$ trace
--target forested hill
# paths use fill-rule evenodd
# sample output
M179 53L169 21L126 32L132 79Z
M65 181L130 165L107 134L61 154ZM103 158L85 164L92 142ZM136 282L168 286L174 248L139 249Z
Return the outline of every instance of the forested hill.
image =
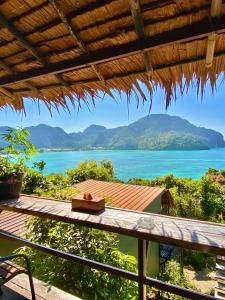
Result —
M195 126L186 120L175 116L170 116L166 114L154 114L143 118L129 125L110 129L106 129L104 126L92 125L82 132L72 133L66 133L63 129L42 124L26 128L31 132L31 140L38 148L71 149L77 150L98 149L139 149L162 150L190 150L205 149L221 147L225 147L225 143L222 134L213 130ZM0 127L0 133L4 132L7 127Z

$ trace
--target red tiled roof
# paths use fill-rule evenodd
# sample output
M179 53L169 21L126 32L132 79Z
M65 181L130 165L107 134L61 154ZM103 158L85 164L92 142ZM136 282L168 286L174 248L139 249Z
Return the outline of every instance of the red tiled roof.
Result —
M108 182L93 180L89 180L76 184L75 187L82 193L88 192L95 196L102 196L106 198L109 198L110 206L113 206L131 210L144 211L144 209L148 207L150 203L154 202L154 201L159 195L164 196L164 201L170 203L171 201L171 196L167 190L158 187L142 186L127 184L118 183L112 182Z
M23 214L7 211L1 211L0 209L0 230L3 230L15 235L22 236L24 236L26 232L26 224L25 224L27 217L25 214Z

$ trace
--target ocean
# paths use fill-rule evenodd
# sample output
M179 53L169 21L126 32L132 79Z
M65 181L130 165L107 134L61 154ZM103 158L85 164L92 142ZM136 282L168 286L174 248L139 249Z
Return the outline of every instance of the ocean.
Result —
M46 168L45 173L61 172L62 173L67 169L75 167L80 161L89 160L94 160L98 161L103 160L109 160L112 162L115 169L116 176L120 179L126 181L130 178L147 178L151 179L160 176L166 175L172 173L176 176L181 177L200 178L208 168L225 169L225 148L195 151L158 151L136 150L103 150L81 151L51 152L42 152L35 156L34 161L44 160L46 163Z

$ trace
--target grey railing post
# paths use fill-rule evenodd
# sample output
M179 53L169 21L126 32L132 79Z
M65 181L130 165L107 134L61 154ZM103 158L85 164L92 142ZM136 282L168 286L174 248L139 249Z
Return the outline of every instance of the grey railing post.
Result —
M147 268L147 260L148 246L148 242L145 240L138 239L138 283L139 295L138 299L141 300L146 300L146 285L144 285L144 279L146 278Z

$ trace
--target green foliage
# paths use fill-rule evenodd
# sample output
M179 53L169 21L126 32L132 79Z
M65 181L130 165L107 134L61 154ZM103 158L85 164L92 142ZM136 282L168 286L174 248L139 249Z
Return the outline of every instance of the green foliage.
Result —
M220 147L224 147L224 142L222 134L212 130L197 127L185 120L178 117L161 114L151 114L129 125L115 128L107 129L103 126L93 125L90 126L82 132L72 133L68 134L63 129L56 127L55 128L42 124L35 127L30 127L32 141L35 143L38 148L67 149L81 150L94 149L144 149L159 150L206 149Z
M156 136L152 137L152 134L147 135L147 134L140 139L139 145L139 149L161 150L183 150L202 149L206 149L210 148L197 136L186 132L182 132L171 131L167 132L154 134Z
M37 191L38 190L47 191L49 188L49 183L46 177L42 173L35 170L27 169L23 180L22 192L26 194L38 194Z
M204 215L206 219L209 219L214 217L221 213L224 214L225 212L225 204L224 193L222 189L209 177L203 177L201 181L200 182L200 191L202 196L202 200L201 203Z
M205 269L205 268L209 269L213 266L214 269L215 265L215 257L207 253L195 251L188 250L184 250L184 264L188 266L191 266L195 271L199 271Z
M171 260L166 263L165 270L162 270L158 277L161 280L175 285L186 288L193 289L193 287L191 283L190 283L185 275L181 270L180 264L176 261L175 260ZM176 295L171 294L167 292L160 291L159 294L159 299L163 299L178 300L185 299L181 297Z
M146 179L138 178L133 178L129 179L127 183L129 184L138 185L149 186L150 184L150 180Z
M88 179L92 179L109 181L114 181L114 170L111 162L107 161L101 161L99 164L95 161L86 161L80 163L77 167L67 170L65 174L55 173L48 175L44 175L41 169L45 166L45 162L40 162L35 165L39 169L37 170L28 169L25 175L23 186L23 193L30 194L36 194L40 196L51 197L58 199L62 199L69 200L77 191L76 189L71 187L74 184Z
M48 282L80 297L83 299L120 299L122 300L137 299L137 284L125 279L110 275L106 273L84 266L59 258L47 255L42 253L25 247L21 249L21 252L26 253L30 258L33 268L34 276L46 282ZM60 222L37 218L31 218L28 224L29 232L28 238L37 243L45 244L53 248L57 249L114 266L128 270L132 272L137 272L137 263L134 257L124 254L119 250L117 236L113 234L81 226L73 225Z
M42 160L41 161L35 162L33 164L33 168L39 170L37 171L43 172L46 166L46 162Z
M110 161L107 161L103 160L99 163L93 160L89 161L85 161L80 163L76 168L70 169L66 171L66 175L68 176L68 181L70 184L74 184L88 179L92 179L108 181L112 180L114 176L114 170L112 165Z
M5 134L2 134L2 138L6 144L6 146L0 149L0 177L11 175L12 174L24 172L26 169L25 161L30 159L32 155L36 154L36 149L33 144L29 140L29 132L25 129L18 129L8 128Z
M175 216L189 218L208 220L219 222L222 222L221 217L225 216L225 186L220 184L222 183L212 176L216 175L223 176L223 170L216 170L210 169L203 177L197 180L192 179L188 178L178 178L171 174L150 180L135 178L129 180L128 183L132 184L136 184L152 186L160 186L170 190L174 200L174 207L170 210L170 214Z
M175 216L198 219L209 220L220 223L224 223L225 209L224 204L225 186L213 176L223 176L223 170L209 170L206 175L197 180L186 178L178 178L171 174L151 180L136 178L132 179L127 183L134 184L156 186L160 186L169 189L173 197L175 206L171 209L170 214ZM48 280L52 283L69 291L85 299L90 299L89 290L94 291L96 299L131 299L136 297L136 286L124 280L96 271L67 262L50 256L46 256L38 252L32 252L26 248L26 251L32 258L36 274L43 280ZM120 252L118 246L115 236L78 226L74 227L63 223L52 222L48 223L38 221L32 223L32 239L37 242L42 242L54 247L77 254L131 270L134 266L132 258ZM53 174L46 176L40 171L28 170L25 177L23 192L28 193L35 193L42 196L68 200L78 191L70 186L77 182L89 179L107 180L115 181L113 168L111 162L103 161L99 163L95 161L86 161L79 164L76 168L68 170L65 174ZM215 263L214 258L210 255L193 251L189 251L184 254L184 264L190 266L197 270L201 270L209 267ZM167 281L184 286L189 285L185 277L180 275L179 269L174 261L167 265L164 277ZM169 299L180 299L177 297L173 298L170 294ZM79 244L73 242L78 240ZM82 274L79 281L79 274ZM61 280L64 281L61 287ZM67 279L72 277L72 281Z
M53 188L49 190L45 191L42 190L37 188L36 191L36 192L39 196L43 196L49 198L53 198L57 200L71 200L72 196L73 196L79 192L76 188L72 187L66 187L61 189L57 188Z

